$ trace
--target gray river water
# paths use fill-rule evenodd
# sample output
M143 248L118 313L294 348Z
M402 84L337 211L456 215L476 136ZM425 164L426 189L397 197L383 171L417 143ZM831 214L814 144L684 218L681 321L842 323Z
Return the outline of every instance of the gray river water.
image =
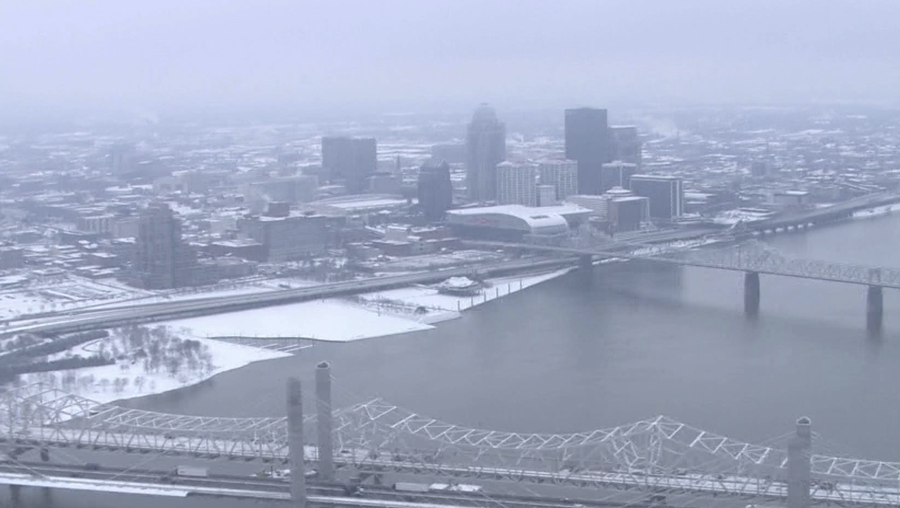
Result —
M332 361L336 407L379 396L416 412L462 425L501 430L554 433L608 427L663 414L704 429L755 443L790 432L797 416L807 415L835 452L877 459L900 460L900 436L896 433L900 405L900 292L885 290L885 332L880 339L866 338L864 287L763 275L761 315L756 321L743 316L742 274L635 262L597 267L589 277L577 272L477 308L432 330L345 344L318 344L294 357L254 364L183 390L129 401L131 406L168 412L228 416L283 416L286 377L296 374L311 386L313 366L320 360ZM900 268L900 215L886 217L854 221L802 233L766 238L777 248L793 256ZM56 491L48 495L36 489L24 493L20 505L29 508L109 506L265 506L261 502L213 500L167 500ZM0 502L10 502L4 488Z

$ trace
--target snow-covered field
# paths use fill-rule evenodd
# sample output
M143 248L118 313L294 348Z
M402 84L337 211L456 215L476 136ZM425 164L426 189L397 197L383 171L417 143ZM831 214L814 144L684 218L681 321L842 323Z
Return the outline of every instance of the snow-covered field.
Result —
M166 323L174 327L191 329L193 335L203 337L280 337L305 338L341 342L428 329L430 325L406 319L337 300L326 300L291 304L180 320Z
M67 352L51 355L50 361L73 356L92 357L102 350L118 360L116 364L45 373L26 374L22 376L24 382L49 382L67 391L101 403L160 393L199 383L219 373L242 367L250 363L289 356L288 352L244 345L212 339L216 337L308 338L326 341L343 342L429 329L437 322L458 317L462 311L566 274L572 269L562 269L546 273L488 279L478 295L462 297L440 294L436 287L413 287L362 295L353 298L321 300L175 321L162 324L177 338L170 342L169 351L179 351L183 340L194 340L200 343L201 355L209 360L200 367L169 369L163 359L161 367L148 369L146 356L135 357L136 348L126 353L126 342L120 332L117 339L104 339L79 346ZM247 288L223 289L227 291L261 291L275 289L267 285L253 285ZM192 297L186 293L177 297ZM140 349L149 350L146 343Z
M120 361L112 365L89 367L49 373L36 373L23 375L22 380L25 384L39 382L54 384L68 392L102 403L160 393L192 385L208 379L217 374L242 367L254 362L291 356L287 353L269 350L183 335L182 338L197 340L208 349L211 356L212 369L191 371L183 368L178 375L171 375L167 369L162 368L155 372L148 372L138 364L123 367L127 362ZM74 348L72 352L77 355L86 356L96 353L97 341ZM62 379L67 374L74 377L74 382L63 384Z
M414 287L361 295L354 301L335 299L307 302L180 320L167 323L171 327L189 329L195 337L279 337L306 338L334 342L344 342L430 329L434 323L459 316L459 312L568 273L572 269L563 269L543 274L489 279L480 295L469 297L459 297L441 294L433 287Z

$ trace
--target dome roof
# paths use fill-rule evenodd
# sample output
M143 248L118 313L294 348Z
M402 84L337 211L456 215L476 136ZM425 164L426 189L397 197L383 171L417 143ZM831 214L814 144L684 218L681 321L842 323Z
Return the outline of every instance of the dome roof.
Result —
M493 122L497 120L496 112L493 107L486 103L481 103L475 111L472 118L472 122Z

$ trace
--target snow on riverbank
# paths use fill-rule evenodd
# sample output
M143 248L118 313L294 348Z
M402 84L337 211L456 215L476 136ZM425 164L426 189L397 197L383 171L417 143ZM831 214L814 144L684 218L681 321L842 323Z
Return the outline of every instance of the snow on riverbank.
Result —
M561 276L572 269L563 269L541 274L488 279L480 295L461 297L439 294L436 287L414 287L360 295L354 301L334 299L298 303L174 321L167 324L176 328L188 328L193 335L201 337L279 337L308 338L332 342L345 342L430 329L434 323L459 317L459 312Z
M179 334L182 338L196 340L206 347L211 357L212 369L191 371L183 368L178 375L171 375L165 367L153 372L147 372L136 364L124 369L122 361L109 365L68 370L49 373L38 373L22 375L22 380L26 383L43 382L53 384L67 392L101 403L161 393L200 383L220 373L239 368L251 363L290 356L288 353L268 350ZM73 353L84 356L95 352L99 343L95 342L72 349ZM74 382L64 383L62 378L67 375L74 377Z
M429 329L430 325L379 312L337 300L320 300L186 319L166 323L177 328L188 328L195 336L214 337L281 337L304 338L341 342Z
M418 287L404 288L362 295L363 299L370 302L391 301L424 307L432 311L459 312L553 279L569 273L572 269L568 268L542 274L526 276L514 276L490 279L486 281L485 286L477 296L456 296L439 293L436 287Z

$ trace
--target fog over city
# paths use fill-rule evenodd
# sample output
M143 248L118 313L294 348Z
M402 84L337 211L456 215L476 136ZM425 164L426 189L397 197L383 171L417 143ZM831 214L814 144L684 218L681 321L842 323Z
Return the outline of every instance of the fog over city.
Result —
M0 508L900 508L900 34L900 0L0 0Z
M462 0L446 1L394 0L385 2L266 0L255 2L191 1L33 0L0 3L0 108L6 115L94 108L157 112L188 108L200 110L270 108L370 108L394 110L458 108L485 100L509 108L597 103L858 102L895 103L900 82L900 33L896 29L900 3L891 0L847 1L797 0L566 1L546 2Z

